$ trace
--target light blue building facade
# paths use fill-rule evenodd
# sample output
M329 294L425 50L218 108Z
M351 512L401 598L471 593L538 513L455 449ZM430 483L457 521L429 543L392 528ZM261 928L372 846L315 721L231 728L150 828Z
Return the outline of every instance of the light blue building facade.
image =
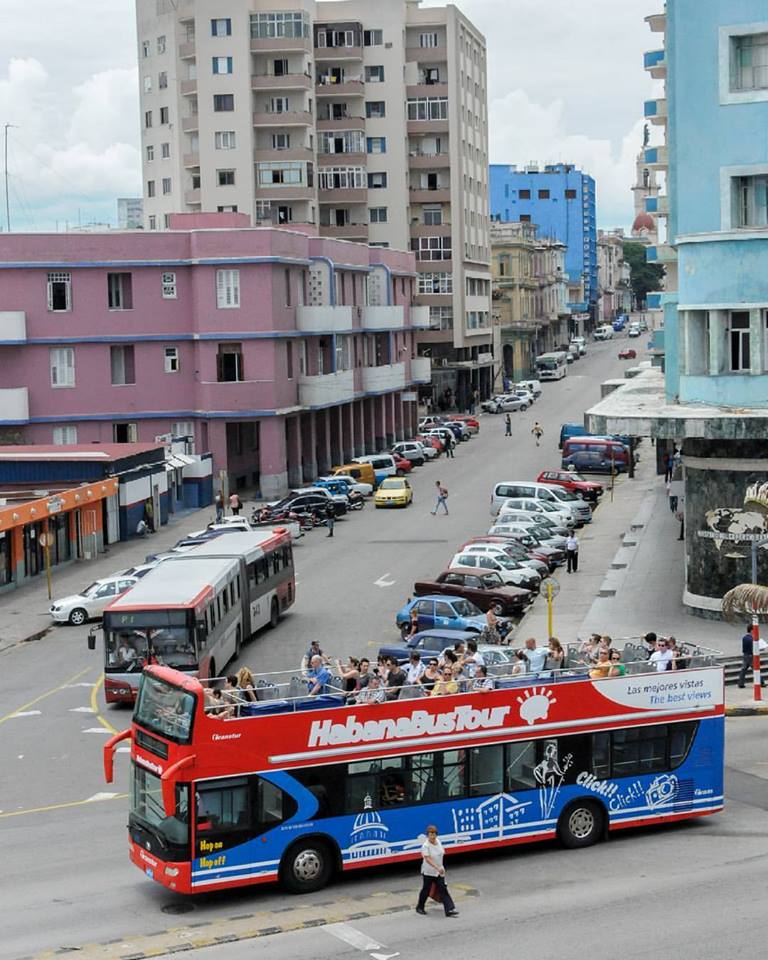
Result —
M538 225L540 236L554 238L567 246L565 265L569 280L574 283L583 282L584 302L568 304L573 313L588 312L595 321L599 294L598 275L595 181L569 164L546 165L542 170L536 168L518 169L515 165L490 164L490 209L492 218L503 222L528 221Z

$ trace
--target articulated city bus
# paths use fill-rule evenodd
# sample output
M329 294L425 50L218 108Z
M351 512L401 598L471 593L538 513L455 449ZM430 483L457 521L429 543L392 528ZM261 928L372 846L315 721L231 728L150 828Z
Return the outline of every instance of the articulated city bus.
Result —
M131 728L113 737L104 747L105 777L111 783L114 748L121 740L131 740L129 857L148 877L177 892L196 893L279 879L295 893L320 889L335 872L418 858L426 824L434 822L449 853L556 838L568 847L586 847L625 827L665 824L715 813L723 807L724 698L722 669L711 665L657 674L645 664L627 664L627 676L594 680L567 670L529 679L498 678L496 690L350 706L341 694L288 698L296 683L283 683L270 691L275 698L242 705L238 718L224 719L205 712L204 684L191 676L155 665L145 669Z
M257 631L268 624L275 628L281 615L295 600L295 582L290 532L281 528L260 532L233 531L205 541L174 556L168 556L125 593L108 605L103 616L105 663L105 695L107 702L134 702L142 668L148 663L160 663L207 678L216 676ZM94 649L96 637L92 635L88 644Z
M567 352L552 352L540 355L535 358L535 367L540 380L558 380L567 376Z

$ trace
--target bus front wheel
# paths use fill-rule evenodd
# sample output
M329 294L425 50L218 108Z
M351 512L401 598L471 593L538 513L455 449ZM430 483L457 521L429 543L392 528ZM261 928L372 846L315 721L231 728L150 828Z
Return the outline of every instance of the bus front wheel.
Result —
M270 614L270 627L274 629L277 627L279 620L279 608L277 598L273 598L271 603Z
M301 894L315 892L325 886L329 881L333 871L333 863L331 851L324 841L315 839L298 842L285 855L281 870L282 880L287 889L292 892Z
M605 816L603 809L599 804L589 800L579 800L567 807L561 815L558 825L558 835L564 846L568 848L579 848L591 845L599 841L603 837Z

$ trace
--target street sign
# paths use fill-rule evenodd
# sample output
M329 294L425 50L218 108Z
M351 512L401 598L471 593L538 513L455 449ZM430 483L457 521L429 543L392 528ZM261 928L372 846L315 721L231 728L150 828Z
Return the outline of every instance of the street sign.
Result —
M560 593L560 583L555 577L547 577L541 580L540 591L545 597L549 595L550 588L551 586L551 596L554 598Z
M418 394L413 391L403 391L401 394L401 400L404 402L416 402L418 398Z
M53 546L54 540L53 535L49 534L43 533L39 535L38 540L40 547L45 548Z
M764 541L768 544L768 531L761 533L743 533L739 534L713 531L698 531L697 536L704 539L714 539L738 542L759 542Z
M63 499L59 497L51 497L47 502L47 507L49 514L58 513L63 509L64 503Z

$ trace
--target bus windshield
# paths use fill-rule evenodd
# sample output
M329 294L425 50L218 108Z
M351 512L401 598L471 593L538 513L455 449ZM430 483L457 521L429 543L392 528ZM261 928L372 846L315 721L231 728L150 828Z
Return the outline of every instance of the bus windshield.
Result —
M557 361L553 358L541 359L543 358L536 358L536 365L537 369L542 370L555 370L558 365Z
M149 833L150 837L157 840L165 860L173 862L186 860L189 856L189 786L185 784L177 784L175 789L176 797L176 807L174 816L168 817L163 806L161 781L158 776L134 763L131 768L131 777L129 797L129 822L132 828L143 827L143 838ZM147 849L154 849L154 843L150 842L144 844Z
M145 673L140 684L133 716L134 722L148 730L179 743L187 743L190 739L196 700L194 695Z
M193 630L185 626L140 626L105 630L106 666L107 671L139 672L147 662L155 662L184 671L197 669L198 663Z

